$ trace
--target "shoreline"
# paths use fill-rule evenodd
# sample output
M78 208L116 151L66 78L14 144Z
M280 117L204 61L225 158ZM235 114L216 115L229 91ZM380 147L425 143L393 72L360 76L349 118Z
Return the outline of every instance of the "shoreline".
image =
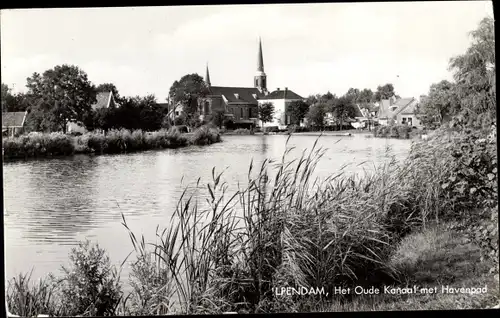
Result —
M144 132L140 130L131 131L124 129L111 131L105 134L91 132L76 136L65 134L59 132L51 133L32 133L16 137L10 137L2 140L2 160L7 161L12 161L34 159L34 160L70 157L76 155L97 155L134 153L153 150L176 149L194 146L203 146L221 142L221 134L217 129L202 127L193 132L187 133L180 133L174 130L162 130L151 132Z

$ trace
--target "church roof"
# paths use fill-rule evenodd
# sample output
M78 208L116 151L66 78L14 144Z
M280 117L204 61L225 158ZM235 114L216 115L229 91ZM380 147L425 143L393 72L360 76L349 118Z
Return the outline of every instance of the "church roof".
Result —
M257 88L251 87L231 87L211 86L210 91L211 95L224 96L228 103L244 103L253 104L257 105L258 103L257 99L264 96Z
M261 98L263 99L285 99L285 90L276 90L264 97ZM305 99L291 90L286 90L286 99Z

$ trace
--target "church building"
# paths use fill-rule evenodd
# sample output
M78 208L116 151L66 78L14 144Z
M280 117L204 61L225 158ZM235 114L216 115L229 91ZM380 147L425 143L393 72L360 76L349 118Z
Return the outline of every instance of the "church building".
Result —
M270 93L267 88L267 76L264 70L262 47L262 43L259 38L257 69L253 83L254 87L238 87L216 86L211 85L209 70L207 64L205 81L210 93L201 101L200 108L201 118L212 114L216 111L224 111L225 115L233 120L237 126L263 126L259 119L258 108L262 103L268 102L273 103L275 109L275 113L273 121L269 123L265 123L263 127L269 127L274 126L283 130L290 121L285 114L285 108L291 101L304 99L290 90L280 91L280 89Z

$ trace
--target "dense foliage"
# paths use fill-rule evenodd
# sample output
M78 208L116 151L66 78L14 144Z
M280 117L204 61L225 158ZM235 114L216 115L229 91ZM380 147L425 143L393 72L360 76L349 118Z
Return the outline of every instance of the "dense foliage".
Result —
M264 124L272 121L275 111L274 105L270 102L266 102L258 106L258 114L259 118L262 122Z
M495 56L494 23L491 18L484 18L478 28L471 33L472 39L471 45L464 54L451 58L449 66L454 74L454 83L445 81L432 85L429 94L425 97L419 110L421 119L426 123L433 122L441 123L446 114L454 118L453 123L464 124L470 127L482 128L489 127L496 119L496 75Z
M378 126L374 128L373 132L375 137L390 138L409 139L412 129L412 127L407 125L391 125L387 126Z
M32 103L28 120L32 128L37 131L66 131L68 121L83 123L89 119L92 115L91 105L96 102L96 93L94 85L90 82L86 73L82 70L75 66L64 64L45 71L42 75L35 73L27 79L28 94Z
M307 114L309 110L309 106L306 102L302 101L294 101L289 104L286 111L288 116L290 116L291 122L292 124L299 125L302 120L304 119Z

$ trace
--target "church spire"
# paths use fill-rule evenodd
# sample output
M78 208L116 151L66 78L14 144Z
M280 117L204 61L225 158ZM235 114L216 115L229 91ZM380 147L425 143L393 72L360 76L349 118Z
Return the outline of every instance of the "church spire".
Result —
M206 83L208 87L209 86L211 85L210 81L209 70L208 66L208 62L207 62L206 66L206 70L205 83Z
M267 90L267 77L264 71L263 55L262 51L262 47L261 38L259 37L258 59L257 71L255 76L254 77L254 87L258 88L260 92L266 92Z
M262 45L260 35L259 38L259 43L258 60L257 71L264 72L263 54L262 51Z

